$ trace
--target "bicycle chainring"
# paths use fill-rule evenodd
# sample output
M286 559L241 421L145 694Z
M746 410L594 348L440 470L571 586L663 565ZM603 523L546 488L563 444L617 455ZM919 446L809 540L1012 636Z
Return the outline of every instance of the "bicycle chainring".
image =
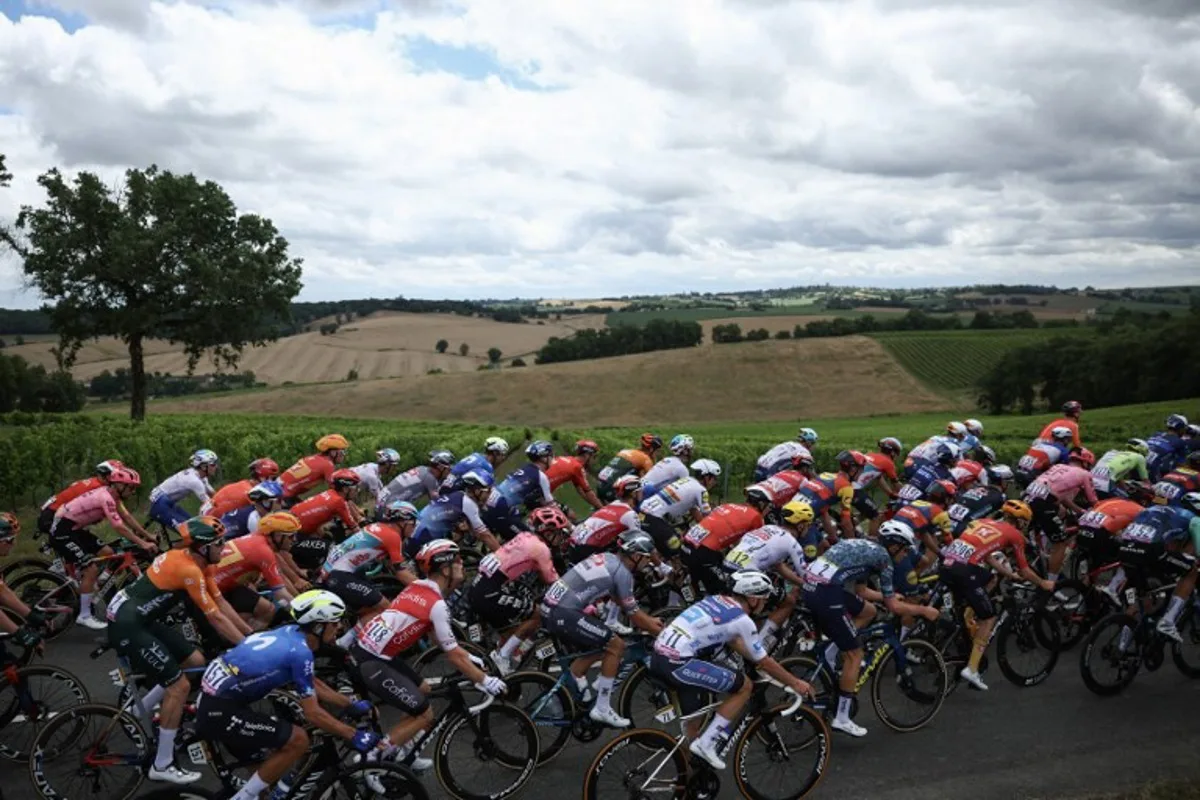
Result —
M710 769L699 769L691 778L688 783L688 792L687 797L691 800L716 800L720 792L721 783L717 774Z
M606 730L606 726L601 723L597 723L585 714L576 718L572 723L571 728L571 734L578 741L585 743L589 743L597 739Z

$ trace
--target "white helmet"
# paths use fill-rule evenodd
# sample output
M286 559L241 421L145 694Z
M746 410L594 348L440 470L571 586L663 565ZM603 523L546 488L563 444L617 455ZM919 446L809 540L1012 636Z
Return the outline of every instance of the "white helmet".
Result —
M346 606L344 602L338 595L326 590L315 589L303 593L294 598L291 603L291 614L294 621L301 626L317 623L326 623L335 622L343 618L346 612Z
M197 467L217 464L219 460L216 453L207 449L201 449L194 452L189 460L192 467Z
M485 441L483 450L487 453L497 453L503 455L508 455L510 448L506 440L500 437L488 437Z
M680 434L673 437L670 441L669 448L672 453L677 456L692 452L695 448L695 442L692 436L685 434Z
M969 428L961 422L953 421L947 424L947 431L950 435L961 438L967 435Z
M773 591L773 582L764 572L752 570L734 572L730 578L731 590L733 594L749 597L769 597Z
M912 529L906 524L897 520L888 520L881 525L878 532L878 540L885 545L902 545L909 549L916 549L917 543Z
M1051 430L1051 438L1055 440L1068 441L1073 439L1074 435L1070 428L1063 426L1057 426Z
M984 431L984 427L982 422L976 419L968 419L964 423L967 431L971 434L977 436L982 436Z
M716 461L709 459L698 459L690 465L691 471L703 477L708 476L716 477L721 475L721 467Z

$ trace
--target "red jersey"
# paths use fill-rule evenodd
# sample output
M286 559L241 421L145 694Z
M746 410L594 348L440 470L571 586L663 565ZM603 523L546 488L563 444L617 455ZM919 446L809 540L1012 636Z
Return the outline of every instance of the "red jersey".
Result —
M247 479L226 485L215 492L209 502L208 514L219 518L230 512L251 504L247 494L253 487L257 485L256 481Z
M341 520L348 528L357 528L357 522L350 510L348 501L335 491L330 489L302 501L291 508L290 512L298 517L301 523L301 532L305 534L314 534L324 525L336 518Z
M684 538L684 542L693 548L701 547L722 552L737 543L744 534L762 527L764 523L761 513L751 506L743 504L724 504L717 507L700 522L691 527Z
M337 468L333 461L327 456L320 454L315 454L302 458L282 473L279 479L283 487L283 497L288 498L298 497L321 483L328 483L332 474Z
M883 453L877 452L869 452L864 454L868 466L872 468L894 482L898 480L896 468L892 458Z
M602 548L606 548L622 533L628 530L640 530L640 522L637 512L628 504L621 502L614 502L597 510L575 526L570 537L571 544Z
M1079 527L1106 532L1113 536L1121 532L1144 509L1140 504L1126 499L1114 498L1101 501L1081 515L1078 521Z
M582 462L575 456L564 455L554 458L546 471L546 475L552 492L557 490L560 486L569 481L581 492L590 490L590 486L585 468Z
M1020 568L1027 568L1028 564L1025 555L1025 537L1017 528L1008 523L995 520L981 520L971 524L963 534L942 552L946 564L959 563L967 563L973 565L985 564L987 557L996 552L1007 551L1011 553Z
M1082 446L1080 436L1078 423L1070 419L1063 418L1055 420L1044 427L1037 439L1044 441L1053 441L1052 430L1057 427L1065 427L1070 429L1073 435L1072 446L1077 448Z
M359 647L376 656L390 660L413 646L433 628L440 647L446 652L458 646L452 628L449 611L437 584L427 580L418 580L406 587L392 602L388 609L356 627L356 642Z
M251 534L227 542L221 552L221 560L215 565L208 568L207 572L222 592L226 592L238 585L248 583L260 574L270 588L277 589L283 586L283 582L278 565L275 552L265 535Z
M42 506L42 511L47 509L56 511L70 501L88 492L106 485L99 477L92 477L74 482L47 500Z
M805 478L801 472L794 470L784 470L773 475L764 480L749 487L759 489L766 493L776 508L781 508L794 498Z

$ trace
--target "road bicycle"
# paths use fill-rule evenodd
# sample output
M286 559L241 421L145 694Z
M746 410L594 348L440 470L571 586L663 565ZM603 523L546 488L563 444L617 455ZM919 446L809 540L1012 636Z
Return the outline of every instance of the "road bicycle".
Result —
M7 653L3 634L0 634L0 759L21 762L28 761L32 753L32 744L44 726L65 710L91 701L88 690L81 680L69 671L52 665L32 665L28 663L35 652L30 648L19 656Z

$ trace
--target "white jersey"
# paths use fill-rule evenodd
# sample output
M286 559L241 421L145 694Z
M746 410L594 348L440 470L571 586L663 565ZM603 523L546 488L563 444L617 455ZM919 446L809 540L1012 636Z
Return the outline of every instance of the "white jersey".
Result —
M424 496L428 496L431 502L439 497L439 482L432 469L424 464L412 468L401 473L394 478L383 488L382 493L378 498L379 504L384 504L394 499L410 502L415 502Z
M708 492L699 481L691 477L684 477L664 486L656 493L641 504L640 510L643 515L657 517L678 523L694 508L707 515L710 511Z
M768 655L753 621L732 598L719 595L706 597L685 610L661 631L654 643L654 652L673 660L710 657L723 647L740 638L748 649L752 660L757 663Z
M151 503L164 498L173 504L190 494L194 495L201 503L207 503L214 491L207 479L201 477L195 468L190 467L169 477L152 490L149 497Z
M628 531L640 530L640 519L637 511L626 503L615 502L599 509L582 521L575 525L570 536L570 544L600 547L606 547L620 535Z
M812 457L809 449L801 443L796 441L786 441L772 447L757 460L757 466L763 470L769 471L783 464L790 465L797 456Z
M939 447L943 445L951 446L952 452L957 454L961 446L959 440L947 435L936 435L918 445L908 454L908 459L923 459L929 461L936 460Z
M786 559L794 571L802 576L806 563L803 547L795 536L782 527L771 525L767 525L743 535L740 541L726 556L724 564L735 570L745 570L768 571Z
M256 509L251 511L246 520L246 530L248 534L256 533L258 529L260 520L260 512Z
M377 503L383 490L383 485L380 475L380 466L376 463L370 462L349 468L360 477L359 490L368 492Z
M660 487L679 479L689 477L689 468L677 457L669 456L654 464L642 478L643 487Z

